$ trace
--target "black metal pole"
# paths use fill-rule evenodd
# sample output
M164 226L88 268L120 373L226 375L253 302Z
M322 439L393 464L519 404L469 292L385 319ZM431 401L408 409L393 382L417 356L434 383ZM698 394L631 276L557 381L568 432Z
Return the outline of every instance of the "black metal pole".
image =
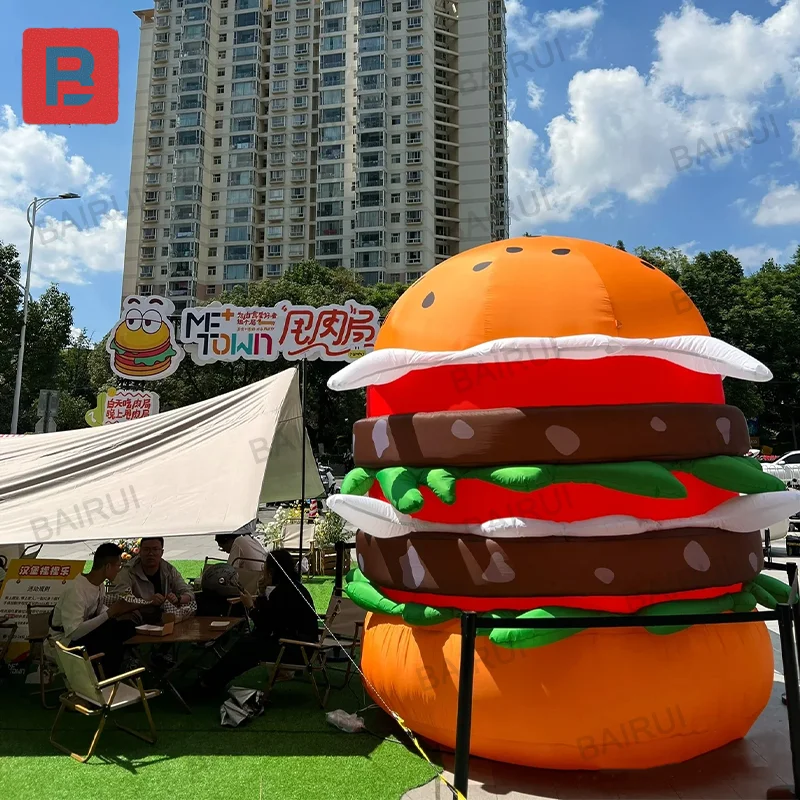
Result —
M336 556L335 575L334 596L341 597L342 595L344 556L345 549L344 546L344 542L338 540L334 545Z
M800 784L800 685L798 681L798 665L794 637L794 620L791 606L780 603L777 607L783 671L786 691L790 748L793 774L793 786L779 786L770 788L767 792L767 799L778 800L782 798L797 798L797 789Z
M301 377L301 415L302 419L301 442L301 515L300 520L299 543L298 573L302 576L303 543L305 512L306 472L306 375L305 365L306 360L302 358L300 367Z
M469 758L471 731L475 650L477 630L477 615L473 612L463 613L461 620L461 651L459 676L455 752L454 787L467 799L468 790Z

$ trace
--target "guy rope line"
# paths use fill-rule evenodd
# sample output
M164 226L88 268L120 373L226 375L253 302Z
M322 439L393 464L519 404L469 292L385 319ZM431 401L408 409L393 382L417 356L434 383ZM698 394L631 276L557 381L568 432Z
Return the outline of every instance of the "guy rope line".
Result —
M323 618L321 622L324 629L342 650L362 679L370 688L376 697L397 723L421 755L436 772L436 776L448 789L452 794L454 800L466 800L463 794L445 778L439 768L433 762L423 749L414 733L408 727L404 721L388 704L369 680L356 662L350 655L344 646L330 629ZM286 577L294 584L294 582L278 561L273 557L272 561L279 567ZM297 590L305 603L317 614L316 608Z

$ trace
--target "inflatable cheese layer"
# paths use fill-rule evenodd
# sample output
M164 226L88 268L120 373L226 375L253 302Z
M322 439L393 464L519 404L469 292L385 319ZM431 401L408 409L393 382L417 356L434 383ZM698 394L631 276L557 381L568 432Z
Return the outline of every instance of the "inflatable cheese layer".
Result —
M679 762L743 737L768 702L773 678L772 647L763 623L667 628L652 624L661 614L748 611L787 600L789 587L764 575L760 531L800 508L800 499L750 458L747 424L740 410L724 403L723 377L766 382L770 370L737 349L713 338L689 297L664 273L633 255L589 241L556 237L527 237L489 244L455 256L424 275L396 302L377 339L375 350L330 378L329 387L343 391L367 386L367 417L354 425L355 467L328 506L357 527L357 568L348 576L347 595L368 611L362 665L375 699L400 715L417 733L451 747L455 740L461 611L530 620L636 614L645 626L613 629L499 629L478 631L471 753L488 758L555 769L644 768Z

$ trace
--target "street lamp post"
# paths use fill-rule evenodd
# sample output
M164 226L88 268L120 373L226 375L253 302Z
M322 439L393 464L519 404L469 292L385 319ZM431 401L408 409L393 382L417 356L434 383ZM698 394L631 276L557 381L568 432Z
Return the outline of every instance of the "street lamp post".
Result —
M24 354L25 350L30 285L36 214L39 208L54 200L61 199L78 199L80 195L73 193L63 193L58 196L34 199L27 209L27 220L31 230L30 234L29 247L23 305L23 321L20 336L20 345L17 362L15 387L10 434L17 434Z

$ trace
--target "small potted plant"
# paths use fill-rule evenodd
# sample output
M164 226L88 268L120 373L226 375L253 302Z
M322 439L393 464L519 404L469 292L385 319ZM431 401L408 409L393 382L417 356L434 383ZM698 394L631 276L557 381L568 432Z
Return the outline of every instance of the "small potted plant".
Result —
M330 575L335 574L335 543L340 542L348 542L352 537L352 533L345 528L345 519L331 511L326 511L315 525L314 536L314 570L315 574ZM344 553L344 572L349 571L350 559L350 552L347 548Z
M125 563L130 560L135 556L138 555L141 542L141 538L136 539L119 540L117 544L123 552L122 553L122 559Z
M275 549L283 547L290 518L290 511L285 507L278 507L272 520L264 525L264 529L262 537L263 544L269 549Z

